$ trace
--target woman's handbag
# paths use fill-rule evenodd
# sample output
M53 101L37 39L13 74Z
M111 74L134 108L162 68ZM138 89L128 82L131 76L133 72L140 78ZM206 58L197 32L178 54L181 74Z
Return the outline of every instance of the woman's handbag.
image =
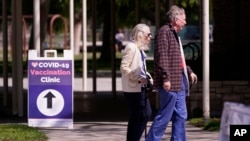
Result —
M152 77L149 72L146 72L147 83L146 87L148 92L149 91L152 91L153 89L153 81Z

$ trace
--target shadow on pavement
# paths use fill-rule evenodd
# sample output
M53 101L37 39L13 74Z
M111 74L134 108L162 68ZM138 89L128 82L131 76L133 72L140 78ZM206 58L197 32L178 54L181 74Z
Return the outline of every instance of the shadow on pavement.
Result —
M73 116L74 122L89 121L127 121L127 109L126 104L123 97L123 93L121 92L117 92L115 97L112 94L112 92L108 92L104 91L106 92L96 92L98 93L94 94L91 92L74 92L74 105L73 109L74 113ZM0 98L1 103L0 112L0 123L17 122L27 122L27 92L25 89L24 94L24 115L21 117L12 114L12 103L11 105L12 100L11 95L8 95L8 102L6 107L5 108L2 103L3 101L3 97L1 93Z
M97 92L97 94L93 94L92 92L84 92L86 93L79 92L75 92L74 97L74 120L77 121L126 121L127 119L127 109L125 101L123 97L123 93L121 92L117 92L116 96L113 96L111 92Z

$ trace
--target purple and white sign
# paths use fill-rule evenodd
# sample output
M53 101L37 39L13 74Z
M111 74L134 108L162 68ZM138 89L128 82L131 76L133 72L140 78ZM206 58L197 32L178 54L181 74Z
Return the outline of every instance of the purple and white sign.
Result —
M72 60L68 59L60 58L61 59L55 58L51 58L51 59L39 57L32 57L28 61L28 79L29 83L28 94L28 111L29 125L34 126L55 126L59 125L62 126L62 123L67 123L72 121L73 117L73 101L72 74ZM46 124L43 122L47 120Z

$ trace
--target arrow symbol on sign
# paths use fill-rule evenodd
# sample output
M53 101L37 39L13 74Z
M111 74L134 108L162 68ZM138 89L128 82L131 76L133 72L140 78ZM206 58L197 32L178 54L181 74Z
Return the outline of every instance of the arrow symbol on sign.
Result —
M51 92L47 92L49 93L47 94L43 97L47 98L47 108L50 109L52 108L52 98L56 98L55 97Z

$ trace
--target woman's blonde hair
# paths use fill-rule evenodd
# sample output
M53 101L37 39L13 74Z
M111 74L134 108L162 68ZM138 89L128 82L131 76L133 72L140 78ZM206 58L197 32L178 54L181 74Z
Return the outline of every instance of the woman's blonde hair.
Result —
M149 50L149 45L147 44L145 34L149 31L150 31L149 25L148 27L147 25L143 23L140 23L136 25L132 30L131 36L132 40L133 40L140 50Z

